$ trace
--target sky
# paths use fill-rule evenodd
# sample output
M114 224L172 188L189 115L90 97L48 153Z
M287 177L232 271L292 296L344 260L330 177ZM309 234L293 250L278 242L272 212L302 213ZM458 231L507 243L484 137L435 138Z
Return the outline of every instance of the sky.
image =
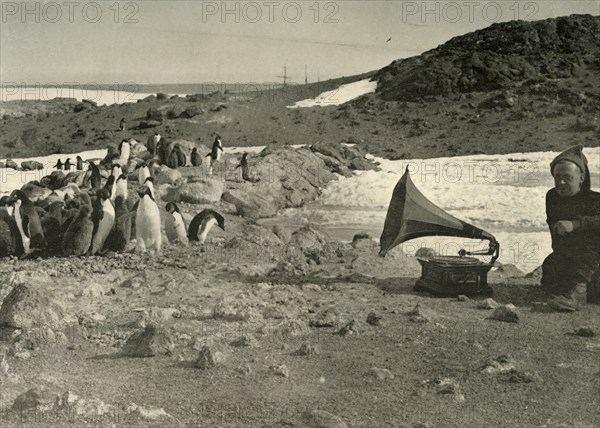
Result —
M578 13L600 14L600 0L486 1L469 0L445 1L269 1L202 1L198 0L90 1L0 1L0 84L59 84L119 83L126 84L229 82L281 82L285 64L290 82L304 83L306 69L309 82L362 73L382 68L396 59L413 56L438 46L452 37L515 18L536 20Z

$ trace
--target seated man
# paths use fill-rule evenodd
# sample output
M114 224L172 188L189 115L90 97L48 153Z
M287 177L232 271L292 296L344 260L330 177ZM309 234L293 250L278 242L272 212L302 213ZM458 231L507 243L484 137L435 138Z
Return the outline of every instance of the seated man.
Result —
M549 300L548 305L555 310L572 312L581 308L588 302L588 291L591 298L597 292L590 280L598 270L600 262L600 193L590 190L590 175L586 158L582 151L582 146L575 146L557 156L551 163L551 172L556 186L546 194L546 207L547 221L551 232L553 252L544 260L543 267L542 286L555 297Z

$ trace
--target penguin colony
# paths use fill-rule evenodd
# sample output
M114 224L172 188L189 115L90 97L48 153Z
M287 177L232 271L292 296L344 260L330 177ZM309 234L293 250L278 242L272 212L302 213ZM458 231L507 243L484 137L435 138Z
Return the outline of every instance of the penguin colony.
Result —
M0 198L0 257L13 256L90 256L125 251L131 239L136 239L136 252L152 251L160 255L162 244L160 211L156 201L152 173L155 164L166 164L175 168L188 165L200 167L203 158L194 147L189 159L179 145L171 146L156 132L148 141L145 148L156 157L137 166L137 178L140 186L137 192L139 199L134 205L129 197L127 167L134 141L122 140L117 153L113 153L111 164L105 165L111 174L103 181L100 165L91 160L85 162L79 155L73 163L69 157L63 162L59 159L55 166L56 172L42 180L51 179L62 171L83 171L86 164L87 170L78 184L71 183L59 190L55 190L47 197L33 202L24 190L14 190L10 195ZM214 224L224 230L224 217L212 209L202 210L188 223L175 203L166 204L166 234L169 242L186 246L191 242L204 244ZM217 136L211 152L211 166L220 159L223 152L221 137ZM243 163L246 170L247 162L244 155Z

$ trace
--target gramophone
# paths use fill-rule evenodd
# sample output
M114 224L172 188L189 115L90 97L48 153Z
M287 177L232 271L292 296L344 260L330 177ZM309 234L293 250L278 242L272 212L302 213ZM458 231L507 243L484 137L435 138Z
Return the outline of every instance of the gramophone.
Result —
M499 255L499 245L494 236L487 232L454 217L432 203L418 190L412 181L407 167L404 174L396 186L389 206L380 242L380 256L384 257L390 249L406 241L420 237L435 236L459 237L489 241L489 246L487 250L469 252L461 249L456 256L417 257L422 267L422 274L415 286L415 290L426 291L445 296L468 295L492 295L492 290L487 283L487 274ZM492 256L488 264L474 257L465 256L483 255Z

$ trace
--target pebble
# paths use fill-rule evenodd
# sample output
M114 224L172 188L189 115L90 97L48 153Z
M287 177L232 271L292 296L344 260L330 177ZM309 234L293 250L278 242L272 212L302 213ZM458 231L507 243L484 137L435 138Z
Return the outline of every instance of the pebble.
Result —
M272 372L277 375L280 376L287 378L289 377L289 370L285 364L277 366L272 366L271 369Z
M378 315L374 312L372 312L368 314L366 321L369 324L373 326L381 326L382 324L381 319L382 321L382 317Z
M488 318L488 319L501 321L506 322L511 322L515 323L519 321L519 316L514 305L510 304L506 304L508 305L497 307L492 314Z
M391 370L374 367L373 366L370 370L370 374L374 377L379 380L392 379L394 379L394 375L389 371Z
M300 345L300 347L295 351L294 355L305 356L316 355L320 354L320 350L318 346L305 342Z
M499 305L494 299L490 298L487 298L481 302L477 305L477 308L482 309L496 309Z

